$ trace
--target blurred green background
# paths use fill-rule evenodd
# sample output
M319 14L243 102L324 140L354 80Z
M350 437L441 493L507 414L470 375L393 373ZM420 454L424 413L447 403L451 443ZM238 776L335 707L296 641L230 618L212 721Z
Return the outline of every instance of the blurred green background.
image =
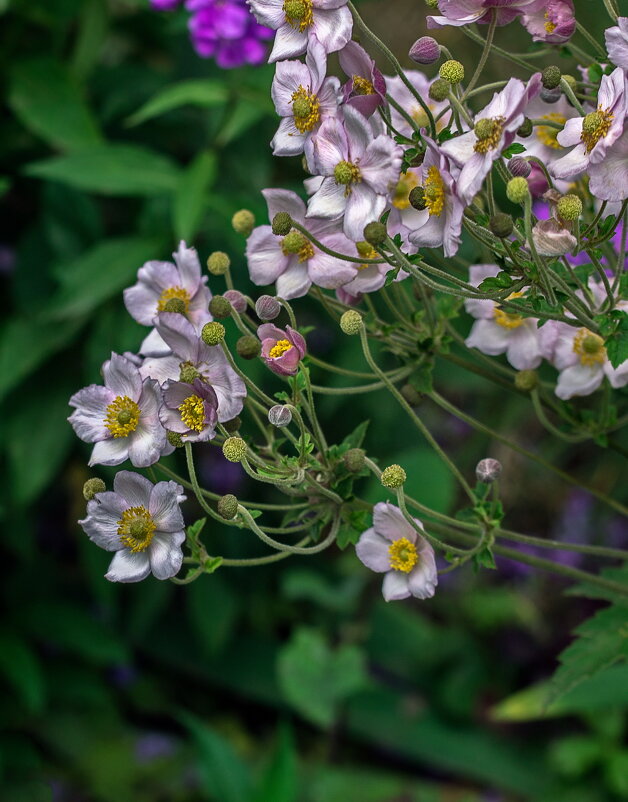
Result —
M66 421L70 393L99 378L99 367L110 351L136 350L145 332L124 311L121 292L148 258L167 259L181 237L198 246L202 261L215 248L230 252L237 285L248 289L242 240L229 226L232 213L245 206L267 221L259 190L267 186L300 187L300 159L273 160L268 145L277 124L268 92L274 69L268 66L224 72L197 57L188 42L185 13L154 14L144 0L0 0L0 51L2 91L0 275L3 302L0 335L1 516L4 618L0 630L0 798L9 802L196 802L497 802L501 800L588 802L628 799L628 751L625 746L628 669L615 665L545 709L548 680L573 628L598 607L583 596L563 597L564 583L502 559L499 572L463 570L443 577L436 599L385 605L376 578L358 563L352 549L250 571L226 569L183 588L151 579L138 586L112 586L103 579L109 556L94 547L78 527L89 447L77 441ZM626 523L594 506L590 497L574 491L427 404L424 419L467 473L488 453L503 461L507 525L534 535L628 546ZM458 500L450 476L423 443L416 442L386 394L378 393L348 403L341 397L323 397L320 414L333 443L366 419L368 453L405 465L412 495L440 510L454 511ZM532 448L544 434L521 398L488 388L481 378L438 363L438 387L465 409ZM425 29L423 3L384 0L360 5L366 19L402 54ZM328 360L363 370L362 356L309 301L295 303L300 324L318 327L308 336L311 350ZM569 451L549 446L547 457L622 496L620 457L588 446ZM259 491L209 446L199 447L199 471L208 488L260 499ZM211 552L233 556L258 554L247 535L210 523L205 534ZM441 37L469 68L480 52L457 32L448 30ZM500 44L525 51L529 41L518 24L498 33ZM576 2L584 22L594 32L603 26L597 1ZM281 385L253 364L256 378L274 393ZM361 495L376 501L379 489L362 479ZM184 511L190 524L200 514L191 500ZM496 62L495 75L511 69Z

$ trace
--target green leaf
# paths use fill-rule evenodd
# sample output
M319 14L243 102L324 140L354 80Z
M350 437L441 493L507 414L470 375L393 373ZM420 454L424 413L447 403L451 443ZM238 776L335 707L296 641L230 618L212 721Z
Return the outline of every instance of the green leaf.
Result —
M192 79L169 85L155 95L126 121L128 126L134 126L167 112L185 105L192 105L204 107L212 107L225 103L228 97L228 92L224 82L202 79Z
M328 727L333 723L338 713L339 705L354 693L364 688L367 684L364 655L357 647L350 645L342 646L333 651L319 632L308 628L301 628L296 631L288 644L281 650L278 660L278 678L286 700L307 719L321 727Z
M258 791L254 794L252 802L297 802L297 759L294 741L291 729L286 726L282 726L279 731L279 735L272 759L263 776Z
M0 673L13 687L18 693L29 711L36 713L42 710L44 703L44 676L36 656L23 640L14 634L3 630L0 634Z
M25 174L38 178L61 182L84 190L106 195L132 196L136 195L149 196L176 190L180 174L179 170L170 159L147 148L129 144L115 143L76 150L69 154L30 164L25 168Z
M177 240L192 241L200 228L205 210L207 193L216 178L216 155L212 152L206 152L200 154L183 172L177 186L173 204L173 226Z
M519 143L513 143L502 151L501 156L504 158L509 158L514 155L522 153L526 151L526 147Z
M342 440L342 446L346 446L347 450L353 448L358 448L362 446L371 420L367 420L362 422L348 435Z
M67 150L74 150L98 144L102 138L95 120L85 102L80 89L65 67L50 58L36 58L18 62L14 67L11 74L8 102L21 123L30 131L43 139L52 146Z
M606 342L607 354L613 368L617 368L628 359L628 313L623 312L615 331Z
M427 394L433 392L433 385L432 376L434 364L432 359L425 359L408 378L408 382L418 393Z

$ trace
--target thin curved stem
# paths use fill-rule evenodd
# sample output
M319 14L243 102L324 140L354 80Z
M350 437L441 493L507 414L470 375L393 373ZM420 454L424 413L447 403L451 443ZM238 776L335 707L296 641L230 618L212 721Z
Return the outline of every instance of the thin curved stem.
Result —
M266 535L245 508L239 505L237 511L246 522L248 526L260 540L275 550L292 554L307 555L318 553L326 549L335 541L339 526L340 518L337 514L332 523L329 533L324 540L314 546L309 547L291 546L281 543Z

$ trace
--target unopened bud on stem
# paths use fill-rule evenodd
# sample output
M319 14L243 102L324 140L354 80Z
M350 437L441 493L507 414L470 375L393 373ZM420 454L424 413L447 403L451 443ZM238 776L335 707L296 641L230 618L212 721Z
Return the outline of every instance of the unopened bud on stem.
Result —
M238 508L238 500L234 494L228 494L219 498L217 502L217 511L222 518L226 520L231 520L236 516Z
M499 461L491 458L486 458L477 463L476 470L476 477L478 481L487 484L489 484L495 481L500 477L502 470L502 466Z
M106 492L106 484L102 479L94 477L87 480L83 486L83 496L86 501L92 500L97 493Z
M255 225L255 218L252 212L246 209L242 209L235 213L232 218L232 227L236 232L248 237L252 231Z
M405 471L399 464L394 464L385 468L382 473L380 481L383 486L390 489L395 489L400 487L405 483L407 476Z
M272 425L278 428L284 427L290 424L292 420L292 413L289 406L277 404L270 408L268 412L268 419L271 424Z
M281 310L281 306L275 297L266 294L259 297L256 302L255 309L257 316L264 321L269 321L275 319L279 314Z

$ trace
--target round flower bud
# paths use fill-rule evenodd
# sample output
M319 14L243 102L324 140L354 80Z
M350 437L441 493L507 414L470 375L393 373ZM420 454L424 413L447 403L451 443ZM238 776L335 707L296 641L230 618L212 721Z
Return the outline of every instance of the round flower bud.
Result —
M407 476L405 471L399 464L393 464L384 469L381 476L381 483L384 487L394 489L401 487L406 480Z
M292 219L288 212L278 212L273 218L271 227L273 234L280 236L285 236L289 234L292 228Z
M351 448L343 455L343 462L346 469L352 473L359 473L365 466L365 451L360 448Z
M181 434L170 430L167 430L167 440L169 444L176 448L181 448L184 444Z
M289 425L292 420L292 412L288 406L277 404L270 408L268 415L268 419L271 425L280 428Z
M213 317L221 319L229 317L231 313L231 305L228 300L221 295L217 295L212 297L209 304L209 311Z
M256 300L255 309L256 313L259 318L264 321L269 321L275 319L279 314L281 310L281 306L275 297L268 295L262 295Z
M500 238L507 238L513 233L513 221L511 216L505 213L498 212L489 220L489 228L494 235Z
M247 308L247 301L245 296L237 290L228 290L224 293L223 297L228 300L234 310L240 314L244 313Z
M574 221L578 219L582 213L583 207L582 202L578 196L574 194L567 194L560 198L557 203L556 209L559 217L566 221Z
M506 195L511 202L519 204L524 204L530 195L527 180L522 177L511 178L506 187Z
M423 399L423 395L414 388L411 384L407 383L401 387L400 392L404 399L412 406L418 406Z
M225 334L225 328L220 322L215 321L204 324L201 334L201 338L205 344L212 346L216 346L224 340Z
M101 493L106 491L106 484L101 478L90 478L83 484L83 496L86 501L92 500L97 493Z
M495 481L500 477L502 470L502 466L499 461L491 458L486 458L477 463L476 470L476 477L479 482L489 484Z
M340 320L340 326L343 333L350 335L354 335L358 334L363 325L362 316L358 311L351 309L353 310L348 310L343 313Z
M553 89L547 89L542 87L540 91L539 96L544 102L551 104L556 103L561 98L562 94L560 87L557 87Z
M465 73L463 65L458 60L448 60L442 64L439 70L439 76L453 85L457 84L464 80Z
M412 189L409 194L408 199L411 206L417 210L421 211L426 208L425 193L423 187L416 186Z
M237 416L225 422L224 421L223 426L228 433L232 434L238 431L241 427L242 422L240 417Z
M527 178L530 174L532 169L529 163L526 159L519 156L515 156L508 160L507 166L509 171L513 177L520 177Z
M171 313L186 314L186 305L184 301L180 298L173 297L175 298L171 298L164 304L163 311Z
M437 78L430 86L428 92L429 98L438 102L444 101L448 96L451 86L451 84L446 80L442 78Z
M386 240L388 235L386 227L382 222L374 221L369 223L364 227L363 232L364 240L371 245L375 246L382 245Z
M219 498L217 502L217 511L222 518L226 520L231 520L236 516L238 509L238 500L234 494L228 494Z
M255 218L252 212L246 209L242 209L235 213L232 218L232 227L236 232L248 237L252 231L255 225Z
M260 341L255 337L251 335L246 335L239 338L236 344L236 351L241 358L248 359L253 359L259 356L261 348Z
M542 84L544 88L551 90L559 86L562 75L560 68L554 65L552 65L545 68L542 72Z
M215 251L207 258L207 268L210 273L217 276L225 274L230 266L230 259L228 255L221 251Z
M189 362L181 363L180 370L179 381L182 382L191 384L197 378L201 375L199 371Z
M440 58L440 48L437 41L433 38L429 36L422 36L412 46L409 52L409 58L416 63L427 65L434 63Z
M222 449L223 453L227 460L234 462L240 462L245 458L247 451L247 444L242 438L235 436L228 438L223 444Z
M538 373L534 370L529 369L518 371L515 375L514 383L516 388L521 391L530 392L536 388L538 384Z
M527 138L532 134L533 130L533 125L531 121L528 117L525 117L523 122L517 131L517 136L523 138Z

